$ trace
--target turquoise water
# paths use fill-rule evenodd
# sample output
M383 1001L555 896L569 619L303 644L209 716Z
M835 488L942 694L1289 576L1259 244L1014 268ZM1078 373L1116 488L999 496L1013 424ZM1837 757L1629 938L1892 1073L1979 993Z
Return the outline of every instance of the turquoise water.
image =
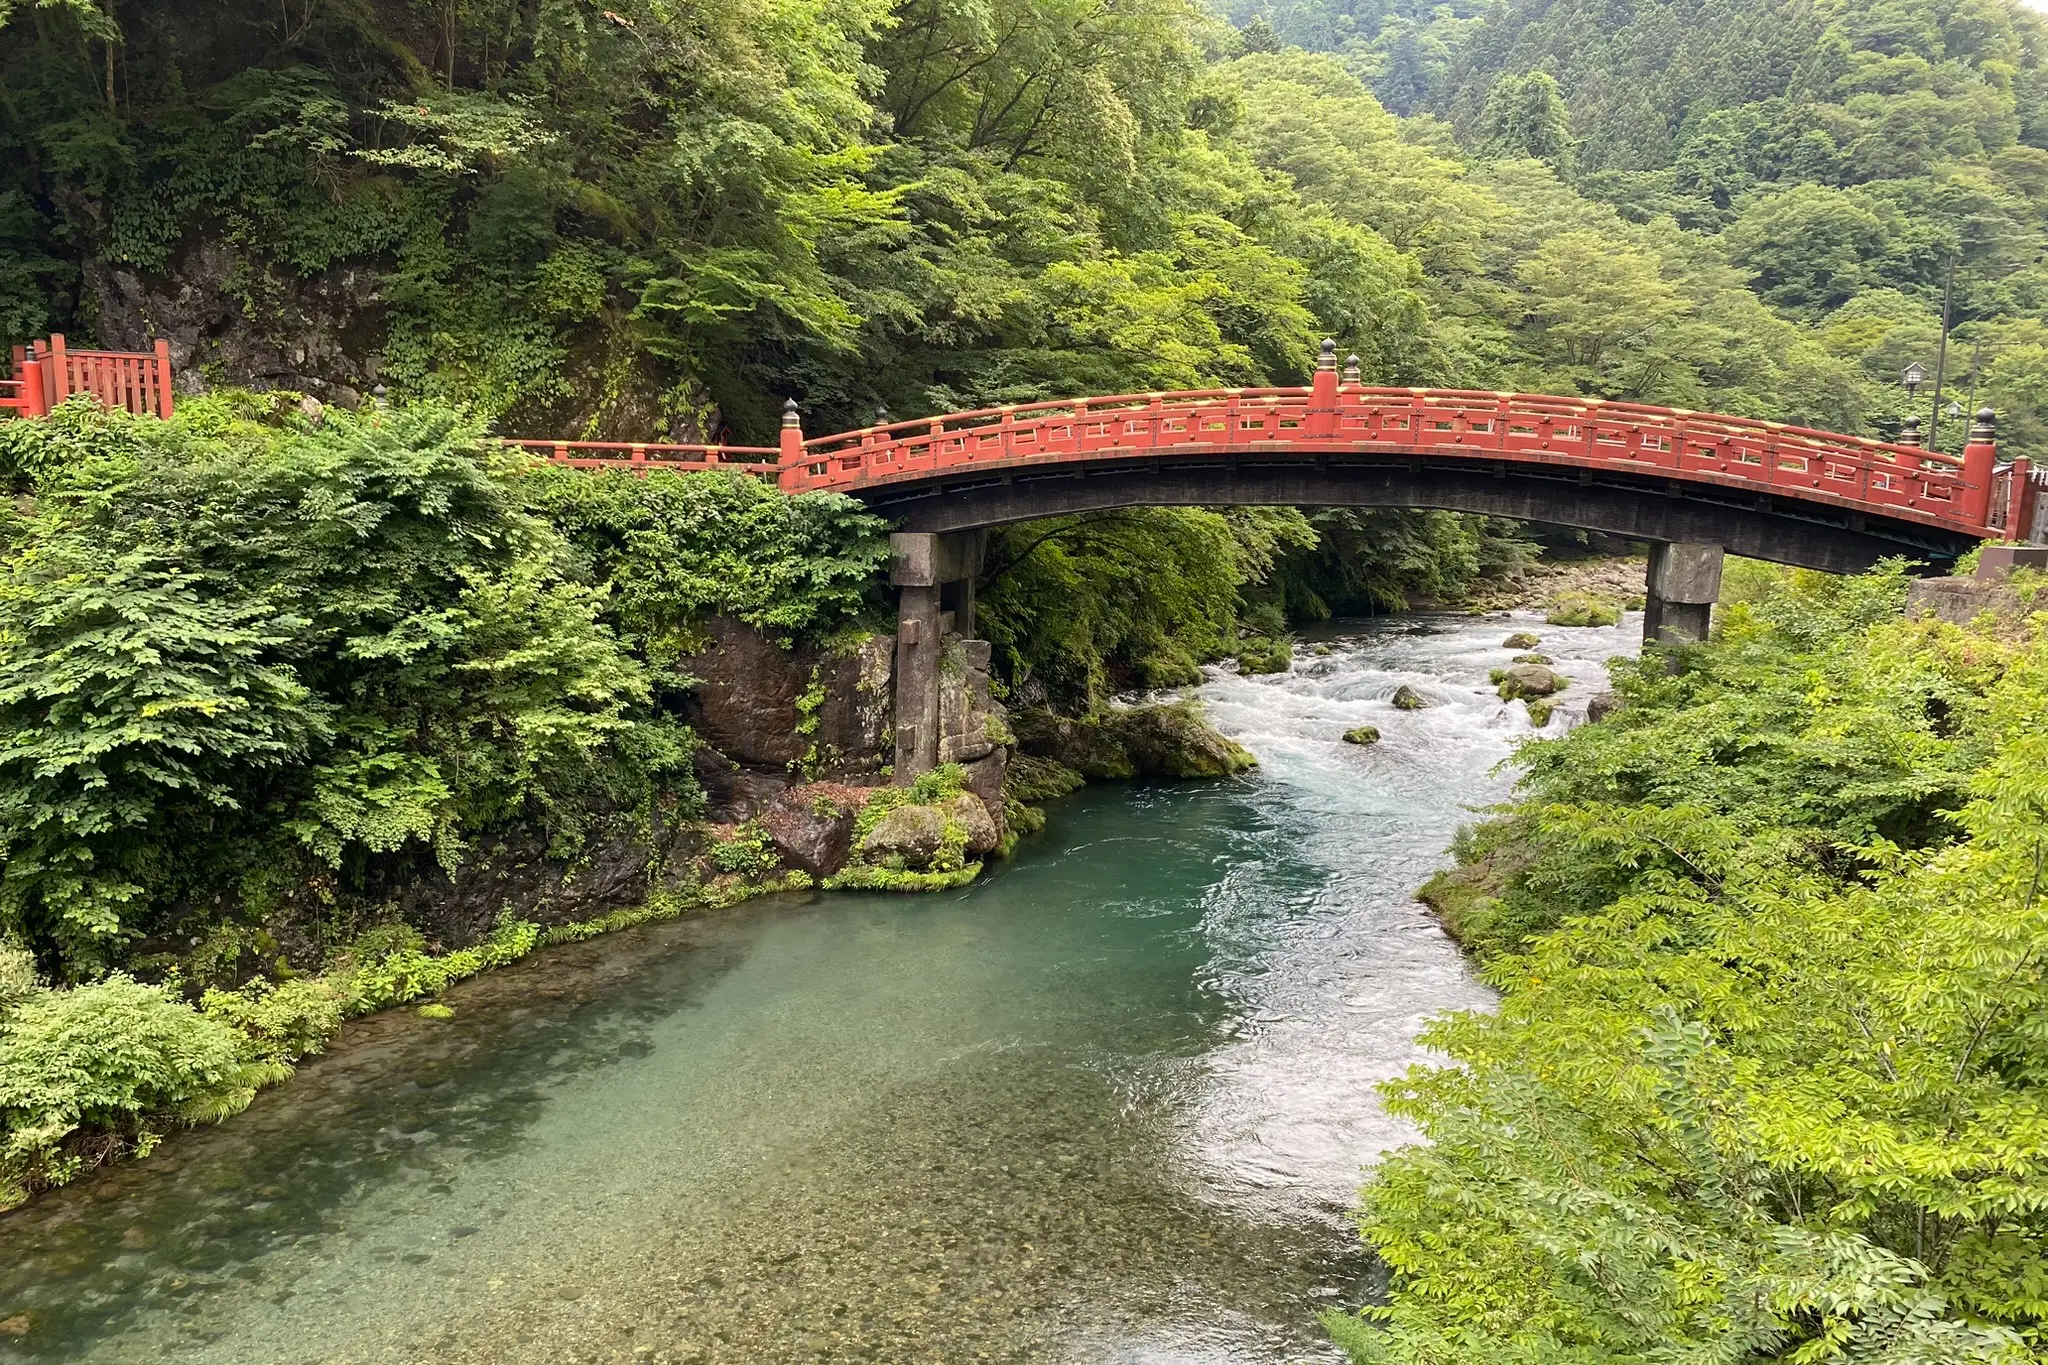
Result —
M1493 770L1528 724L1484 685L1514 620L1394 618L1305 645L1291 674L1256 680L1219 674L1201 690L1216 721L1262 757L1257 774L1211 785L1100 787L1064 801L1012 864L949 896L785 898L549 952L452 992L453 1021L395 1014L353 1024L340 1045L225 1126L176 1136L148 1161L96 1175L1 1221L0 1315L28 1329L0 1340L0 1358L121 1362L963 1361L1270 1362L1331 1359L1313 1314L1372 1294L1373 1272L1345 1218L1365 1164L1408 1134L1378 1111L1370 1086L1418 1059L1411 1037L1431 1012L1487 1003L1451 945L1410 897L1458 823L1505 788ZM1543 632L1582 708L1604 657L1628 647L1627 629ZM1385 699L1406 681L1440 704L1396 713ZM1370 750L1337 742L1359 722L1386 732Z

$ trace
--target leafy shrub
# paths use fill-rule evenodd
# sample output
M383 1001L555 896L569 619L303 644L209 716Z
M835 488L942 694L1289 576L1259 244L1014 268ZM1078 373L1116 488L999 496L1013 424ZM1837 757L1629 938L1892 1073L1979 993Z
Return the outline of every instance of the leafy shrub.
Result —
M67 1180L83 1158L62 1153L65 1140L84 1128L146 1146L154 1141L151 1122L217 1120L246 1106L259 1086L284 1074L278 1065L251 1062L235 1029L196 1011L164 990L117 974L94 984L37 993L19 1004L0 1026L0 1121L5 1125L5 1143L0 1148L0 1203L18 1202L32 1187Z
M340 1028L351 1001L333 981L318 977L294 979L274 984L259 980L233 991L210 988L201 999L201 1013L237 1030L247 1041L247 1050L256 1058L288 1063L320 1051Z
M1607 722L1531 746L1519 803L1454 846L1459 865L1424 889L1504 994L1497 1014L1458 1014L1430 1026L1423 1040L1450 1058L1387 1087L1390 1108L1419 1122L1429 1141L1385 1160L1365 1196L1364 1231L1394 1271L1390 1303L1331 1325L1357 1359L1403 1365L1459 1360L1638 1359L2025 1361L2048 1329L2048 1225L2035 1192L2048 1177L2037 1093L2048 1062L2037 1020L2048 999L2037 965L2048 939L2048 884L2039 871L2048 816L2048 641L1899 620L1896 568L1846 582L1787 575L1760 598L1729 609L1719 633L1674 677L1656 661L1614 669L1628 706Z

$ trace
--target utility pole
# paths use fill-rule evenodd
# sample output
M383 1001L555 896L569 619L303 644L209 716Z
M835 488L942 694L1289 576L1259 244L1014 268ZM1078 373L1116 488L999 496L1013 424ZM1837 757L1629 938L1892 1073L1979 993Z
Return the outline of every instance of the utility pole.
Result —
M1957 258L1952 255L1948 268L1944 288L1940 338L1932 404L1932 413L1926 447L1930 451L1936 450L1941 412L1941 401L1951 314L1952 294Z

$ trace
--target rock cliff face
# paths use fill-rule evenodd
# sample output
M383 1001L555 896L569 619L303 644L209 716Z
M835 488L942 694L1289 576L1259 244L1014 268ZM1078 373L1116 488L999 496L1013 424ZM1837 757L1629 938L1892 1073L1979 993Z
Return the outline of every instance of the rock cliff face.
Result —
M680 661L679 670L696 681L681 717L698 734L697 776L706 793L712 820L741 821L761 813L783 792L803 781L828 778L870 786L879 781L892 739L892 639L872 634L834 645L785 648L761 630L729 618L715 617L705 625L706 647Z

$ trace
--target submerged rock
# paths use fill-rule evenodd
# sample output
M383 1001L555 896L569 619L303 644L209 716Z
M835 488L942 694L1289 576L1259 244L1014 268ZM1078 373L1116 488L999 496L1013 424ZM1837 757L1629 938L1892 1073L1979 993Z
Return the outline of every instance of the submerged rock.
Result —
M1411 711L1429 708L1432 704L1428 699L1409 685L1403 684L1398 687L1392 696L1391 703L1397 710Z
M1345 732L1343 736L1344 742L1357 745L1370 745L1379 742L1381 735L1379 730L1375 727L1368 725L1354 728Z
M1517 664L1503 671L1498 690L1502 700L1547 697L1565 687L1568 681L1547 667L1539 664Z
M1550 665L1555 661L1549 656L1539 653L1526 653L1515 656L1512 662L1518 664L1531 664Z

